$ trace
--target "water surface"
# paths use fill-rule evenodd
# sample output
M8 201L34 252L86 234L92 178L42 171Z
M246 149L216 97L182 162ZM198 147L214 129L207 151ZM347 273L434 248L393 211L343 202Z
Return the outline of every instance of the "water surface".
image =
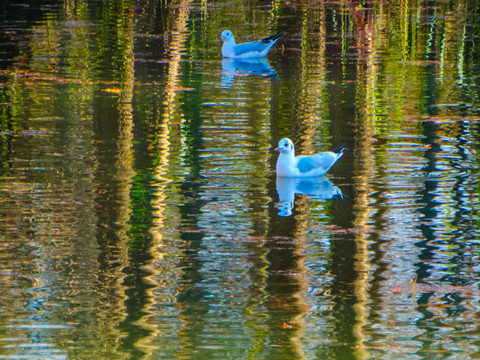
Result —
M0 302L0 358L51 359L462 359L479 357L479 198L478 194L480 9L475 1L387 2L354 3L142 1L64 1L10 1L2 5L0 55L0 270L3 292ZM274 148L281 137L291 137L299 154L325 151L344 143L349 150L324 178L293 183L276 180ZM220 32L228 27L240 43L281 31L286 32L264 62L222 61Z

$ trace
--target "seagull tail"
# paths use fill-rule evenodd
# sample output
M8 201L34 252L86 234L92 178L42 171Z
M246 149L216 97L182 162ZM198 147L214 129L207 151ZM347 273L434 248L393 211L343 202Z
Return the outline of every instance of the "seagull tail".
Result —
M331 151L334 153L337 154L343 154L343 152L346 148L345 149L345 145L342 145L337 148Z
M281 32L276 34L275 34L269 37L263 38L262 41L264 43L268 43L272 41L275 41L283 35L283 32Z

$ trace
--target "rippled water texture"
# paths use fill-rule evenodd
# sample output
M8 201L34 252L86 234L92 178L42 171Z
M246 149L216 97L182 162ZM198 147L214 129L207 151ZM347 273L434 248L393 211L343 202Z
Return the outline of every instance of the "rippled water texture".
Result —
M0 4L0 308L0 359L463 359L480 357L479 298L480 254L478 156L480 141L480 8L475 0L413 2L409 1L333 2L279 1L100 1L6 0ZM309 154L346 145L345 155L324 177L311 179L276 179L276 144L282 137L292 138L298 154ZM222 60L220 33L229 28L240 43L278 32L285 32L265 61Z

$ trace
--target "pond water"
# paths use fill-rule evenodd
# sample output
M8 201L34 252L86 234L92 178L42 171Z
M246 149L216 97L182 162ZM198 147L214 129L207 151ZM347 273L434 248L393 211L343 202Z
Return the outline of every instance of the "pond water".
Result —
M480 264L479 177L480 117L480 5L475 0L441 1L304 2L300 1L96 1L10 0L2 2L0 16L0 276L0 358L17 359L461 359L480 358ZM324 177L313 179L276 179L276 144L282 137L292 138L298 154L309 154L346 145L345 155ZM285 33L263 62L222 61L220 32L230 28L240 43L281 31Z

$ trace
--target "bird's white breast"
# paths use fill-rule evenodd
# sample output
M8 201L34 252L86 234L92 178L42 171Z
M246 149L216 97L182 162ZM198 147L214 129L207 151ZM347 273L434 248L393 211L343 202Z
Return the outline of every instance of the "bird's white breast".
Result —
M299 171L297 167L296 166L296 162L297 162L294 155L290 153L291 154L285 154L281 153L278 158L277 163L276 172L277 170L277 176L286 177L295 177L299 176Z

